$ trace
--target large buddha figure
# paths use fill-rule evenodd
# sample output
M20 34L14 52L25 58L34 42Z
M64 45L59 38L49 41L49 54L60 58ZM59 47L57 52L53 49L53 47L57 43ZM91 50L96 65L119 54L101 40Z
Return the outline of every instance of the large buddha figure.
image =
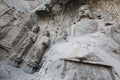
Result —
M71 26L71 36L80 36L91 33L95 32L97 29L97 25L98 27L97 20L96 22L93 18L92 20L92 11L91 11L89 6L87 5L83 5L85 6L80 7L79 11L78 20L76 21L79 21L75 24Z

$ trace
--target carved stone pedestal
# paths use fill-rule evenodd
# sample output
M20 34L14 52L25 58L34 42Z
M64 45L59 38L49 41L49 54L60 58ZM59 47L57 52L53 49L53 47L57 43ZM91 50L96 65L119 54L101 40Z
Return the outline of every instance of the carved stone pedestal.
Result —
M11 62L11 65L18 68L23 61L21 58L13 56L14 57L10 58Z
M39 68L39 64L35 62L27 62L26 65L26 69L24 71L28 73L32 74L38 70Z

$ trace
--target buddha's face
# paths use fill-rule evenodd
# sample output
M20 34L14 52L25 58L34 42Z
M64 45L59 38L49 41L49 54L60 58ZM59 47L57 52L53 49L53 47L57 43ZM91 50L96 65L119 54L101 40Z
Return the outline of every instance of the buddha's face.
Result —
M91 16L91 11L88 5L83 5L85 6L81 6L79 10L79 16L82 17L86 17L90 18Z

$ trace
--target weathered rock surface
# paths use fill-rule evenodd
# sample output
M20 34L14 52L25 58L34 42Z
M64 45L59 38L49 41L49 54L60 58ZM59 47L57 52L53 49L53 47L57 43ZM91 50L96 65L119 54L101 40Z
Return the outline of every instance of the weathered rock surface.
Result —
M94 3L94 0L75 0L77 1L69 0L18 0L20 1L14 0L0 0L0 80L120 80L120 27L118 22L120 21L119 12L119 6L120 1L116 0L112 1L112 0L106 1L104 0ZM33 35L28 35L29 32L31 32L36 25L40 28L37 34ZM21 55L19 56L23 56L18 58L15 57ZM22 53L18 52L22 49ZM90 4L90 8L88 5L85 4ZM49 33L43 33L47 31ZM28 74L30 73L36 73L34 74ZM84 3L85 5L81 7ZM32 43L32 45L28 44Z
M120 70L119 71L120 64L119 60L120 62L119 56L120 56L119 52L120 45L117 44L113 39L108 37L102 33L98 32L91 34L80 37L76 37L68 38L67 41L58 43L53 46L46 54L45 57L45 61L43 66L39 73L37 74L38 77L37 80L53 80L57 78L59 80L74 80L75 77L75 80L97 80L101 79L106 80L119 80ZM84 76L79 76L79 75L83 75ZM41 76L39 77L38 75L39 75ZM51 72L52 70L52 74ZM36 80L36 78L34 79ZM105 75L106 74L108 75Z
M18 69L6 64L5 62L0 62L0 80L27 80L33 77L32 76L32 75L26 73Z

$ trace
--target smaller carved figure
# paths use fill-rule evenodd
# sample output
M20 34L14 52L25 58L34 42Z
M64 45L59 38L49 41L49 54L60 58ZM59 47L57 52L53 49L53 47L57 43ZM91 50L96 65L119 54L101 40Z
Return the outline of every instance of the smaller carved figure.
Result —
M27 37L20 46L20 48L17 53L17 54L12 57L11 60L15 62L15 65L12 65L16 67L19 66L20 62L21 64L22 62L26 56L28 52L37 39L38 34L37 36L37 34L39 30L39 26L38 25L34 25L36 26L33 26L32 31L28 32L28 36Z
M28 51L26 50L31 48L27 48L33 45L37 39L38 34L37 36L38 30L39 27L36 25L32 28L32 31L28 32L28 36L23 42L19 51L18 52L18 56L20 52L21 53L23 53L18 57L22 57L21 58L26 55L26 52L23 51Z
M26 70L25 71L29 73L33 73L36 72L36 71L39 67L39 65L44 54L47 49L49 48L50 44L50 35L49 31L44 31L46 32L43 32L42 36L40 40L39 42L38 40L38 43L32 47L32 51L29 53L33 52L31 55L31 59L27 62L26 63L27 67L30 67ZM29 69L29 70L28 71L28 69ZM30 71L30 69L31 69L31 70Z
M34 61L38 63L40 62L40 58L44 55L44 53L46 50L50 45L50 35L49 31L44 31L42 37L38 43L38 47L40 51L40 53L35 54L34 52L33 58L34 56Z

